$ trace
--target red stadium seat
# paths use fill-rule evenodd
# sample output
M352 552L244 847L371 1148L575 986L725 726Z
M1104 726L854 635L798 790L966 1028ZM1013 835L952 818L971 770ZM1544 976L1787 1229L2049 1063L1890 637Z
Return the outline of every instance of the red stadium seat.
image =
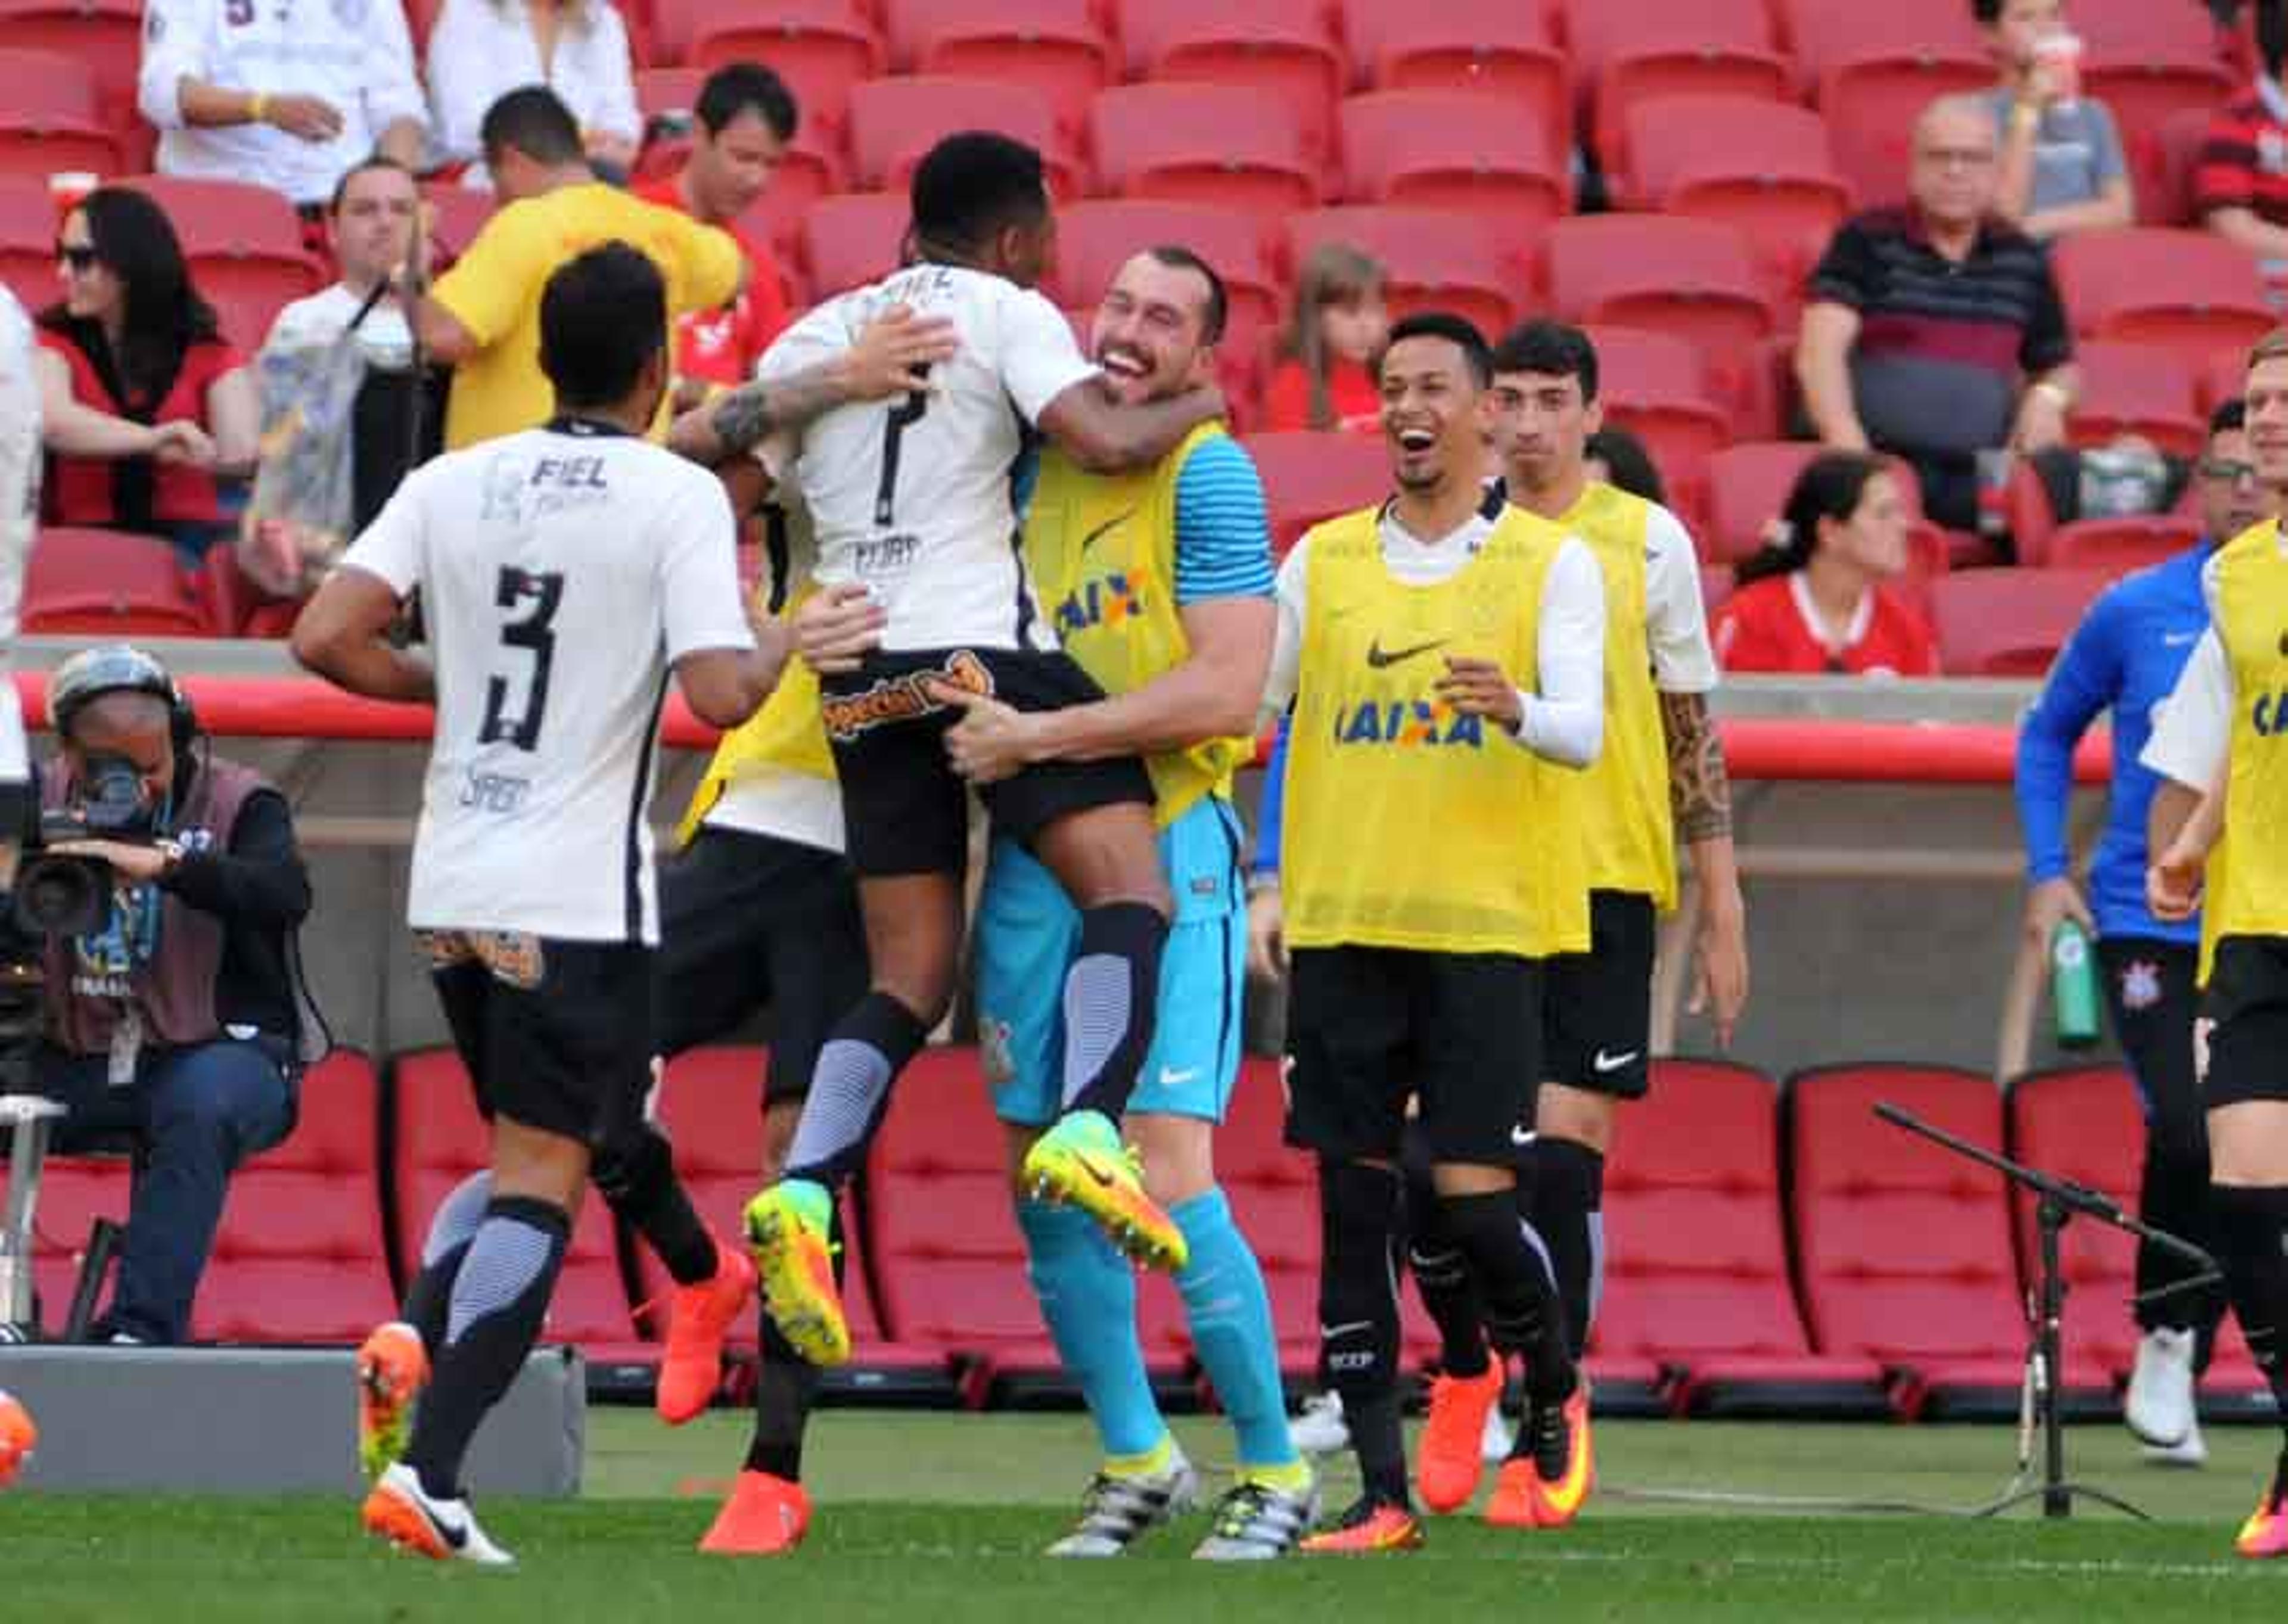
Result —
M907 196L902 193L853 194L822 199L811 209L802 223L800 258L811 295L819 300L882 278L897 268L911 215Z
M1777 1097L1771 1081L1752 1068L1718 1061L1664 1059L1654 1062L1655 1085L1664 1117L1661 1133L1623 1135L1606 1172L1604 1211L1611 1262L1593 1333L1597 1350L1686 1367L1680 1395L1686 1406L1717 1414L1776 1408L1880 1413L1885 1407L1881 1367L1870 1359L1813 1354L1791 1287L1780 1195Z
M874 28L878 21L878 8L870 0L640 0L636 12L649 11L650 55L636 63L637 67L676 66L685 63L699 33L712 21L733 20L765 27L787 20L804 27L814 22L828 26L842 21L854 21Z
M2198 519L2185 514L2171 514L2085 520L2059 527L2049 535L2044 565L2045 569L2094 569L2116 574L2160 563L2181 554L2198 542L2201 527Z
M2128 567L2118 564L2106 567L1984 569L1956 573L1933 584L1932 610L1942 669L1950 676L2042 677L2095 597Z
M1410 0L1343 0L1344 37L1361 88L1459 90L1498 97L1513 107L1535 114L1544 131L1550 152L1569 152L1573 91L1566 56L1554 41L1550 21L1537 4L1480 8L1426 6Z
M947 135L969 130L990 130L1022 140L1041 152L1052 190L1061 199L1078 196L1080 167L1071 142L1061 133L1052 105L1036 91L981 79L915 77L876 80L854 88L849 112L854 180L862 188L904 193L915 166L933 145Z
M2001 1177L1874 1117L1873 1105L1888 1101L1958 1137L1996 1151L2002 1145L2001 1094L1987 1077L1952 1068L1865 1063L1799 1073L1788 1084L1787 1116L1792 1173L1791 1208L1803 1301L1815 1347L1831 1354L1860 1356L1913 1374L1898 1396L1911 1414L1925 1400L2015 1410L2026 1330L2019 1296L2007 1205ZM2069 1390L2106 1387L2103 1367L2070 1352L2064 1383Z
M1286 223L1290 272L1323 243L1339 241L1362 250L1382 264L1386 273L1385 293L1394 316L1426 308L1448 309L1474 321L1491 338L1510 324L1521 291L1522 273L1503 256L1493 234L1474 217L1442 210L1392 206L1366 206L1318 210L1295 216Z
M1972 18L1969 7L1946 0L1890 0L1883 5L1839 5L1832 0L1774 0L1774 12L1785 44L1793 51L1811 81L1835 59L1871 50L1942 52L1953 55L1980 55L1986 41Z
M21 612L22 630L28 633L120 638L147 636L203 637L211 631L172 545L162 538L102 529L49 526L38 531L25 576Z
M2142 0L2078 0L2071 9L2074 29L2085 43L2080 77L2085 93L2105 103L2116 119L2133 167L2142 170L2140 149L2157 146L2172 119L2189 112L2209 116L2230 97L2240 79L2221 59L2216 25L2200 7L2147 4ZM2141 207L2141 218L2156 218Z
M127 166L122 142L106 119L93 72L82 61L52 50L0 49L0 173L17 174L43 182L51 174L77 170L104 176L118 174Z
M1769 412L1770 384L1760 368L1761 351L1775 325L1747 240L1737 228L1718 222L1650 216L1609 215L1561 219L1549 233L1545 257L1550 302L1556 313L1569 321L1646 329L1681 337L1700 349L1719 403L1747 421L1761 421Z
M1321 0L1250 0L1243 6L1222 0L1116 0L1118 31L1127 48L1130 78L1153 81L1196 80L1246 85L1285 100L1295 113L1309 155L1319 162L1331 157L1334 106L1348 82L1348 63L1334 36L1331 12Z
M325 278L307 250L301 221L287 198L266 186L238 182L149 176L127 182L161 204L176 229L198 291L214 306L226 335L247 353L258 348L280 307L319 289Z
M1818 64L1816 103L1828 123L1836 165L1863 208L1902 202L1908 196L1913 128L1926 107L1942 96L1985 90L1993 83L1994 68L1982 48L1945 48L1921 40L1888 44L1871 42L1844 48ZM1885 14L1878 11L1863 13L1869 19ZM1851 12L1855 27L1863 12Z
M1100 185L1107 194L1222 205L1255 213L1260 222L1316 205L1322 199L1322 165L1305 153L1302 133L1286 104L1242 86L1204 83L1153 83L1112 89L1097 97L1089 113L1092 150Z
M1702 548L1709 561L1727 565L1752 557L1762 548L1767 527L1783 513L1787 496L1805 466L1821 453L1822 447L1807 441L1742 441L1720 450L1710 461L1711 503ZM1912 568L1925 575L1946 573L1945 534L1923 519L1918 484L1910 466L1895 459L1892 467L1895 486L1911 519L1911 547L1915 556Z
M1633 202L1640 207L1720 221L1740 228L1751 244L1767 296L1776 310L1792 311L1798 304L1806 274L1851 210L1851 193L1832 162L1824 120L1801 107L1732 95L1644 98L1628 114Z
M1016 1224L1006 1132L994 1115L975 1049L942 1045L924 1050L899 1081L868 1169L866 1218L883 1319L892 1335L915 1348L987 1363L1003 1383L1062 1389L1066 1382L1027 1277L1025 1246ZM1180 1380L1188 1348L1180 1306L1164 1276L1140 1279L1139 1323L1148 1368L1163 1380Z
M489 1135L476 1107L467 1073L455 1050L444 1047L395 1056L386 1091L393 1157L393 1233L397 1276L404 1283L417 1271L431 1217L446 1195L489 1161ZM578 1346L592 1364L626 1368L655 1366L659 1350L637 1339L614 1221L600 1198L584 1200L551 1304L544 1341Z
M2162 450L2180 456L2197 456L2206 440L2205 420L2196 397L2196 375L2186 359L2175 352L2149 345L2093 340L2077 345L2073 355L2079 384L2067 430L2072 444L2079 448L2100 447L2127 434L2150 440Z
M1609 176L1633 163L1627 123L1629 111L1640 99L1680 93L1730 95L1780 101L1793 99L1798 90L1794 67L1773 40L1771 19L1762 0L1715 0L1682 9L1665 0L1568 0L1568 36L1588 116L1585 124L1601 167Z
M244 1163L233 1176L210 1263L194 1304L193 1335L218 1342L356 1344L376 1326L397 1317L397 1300L388 1271L378 1150L379 1104L376 1069L365 1055L339 1050L302 1078L298 1125L283 1143Z
M893 59L899 71L988 79L1029 88L1045 97L1069 132L1078 132L1092 96L1118 79L1120 64L1094 0L888 0L886 8Z
M1441 209L1474 217L1502 251L1522 265L1548 225L1571 207L1566 146L1554 145L1529 109L1466 91L1388 91L1350 98L1340 107L1340 129L1347 194L1352 202Z
M1140 250L1161 244L1182 244L1197 253L1214 268L1226 285L1229 306L1227 335L1221 346L1226 353L1251 355L1283 317L1280 288L1265 250L1256 219L1239 210L1206 204L1121 199L1084 202L1060 211L1058 218L1059 262L1047 291L1065 308L1092 309L1123 264Z
M735 5L711 12L698 21L683 58L702 75L728 63L747 60L764 62L784 79L796 96L800 128L824 126L823 145L839 147L846 127L848 106L854 87L885 72L888 56L878 32L843 0L772 0L766 8Z
M1586 330L1599 354L1599 393L1607 422L1636 433L1645 443L1667 485L1671 506L1695 522L1706 511L1707 469L1710 458L1730 441L1734 424L1728 414L1711 400L1701 356L1689 342L1672 334L1617 327L1593 327Z
M44 179L16 175L0 170L0 283L12 291L28 313L36 313L62 296L55 246L60 225Z
M92 72L101 100L101 118L106 128L120 132L141 128L136 103L144 25L141 0L0 0L0 39L14 49L52 51L75 59Z
M2197 226L2202 224L2196 212L2196 178L2201 154L2213 115L2213 109L2184 109L2166 118L2156 131L2127 149L2135 188L2136 218L2143 224L2157 226Z
M2201 365L2219 351L2236 349L2243 353L2276 323L2255 261L2245 250L2203 231L2131 228L2071 234L2057 244L2052 256L2054 274L2075 329L2083 336L2150 344L2178 350L2191 365Z
M1317 1299L1321 1239L1316 1169L1312 1157L1283 1144L1284 1097L1279 1060L1259 1056L1243 1057L1232 1099L1215 1145L1219 1180L1264 1272L1283 1372L1293 1381L1308 1381L1315 1368L1319 1348Z
M433 181L423 184L423 196L430 210L431 228L441 253L452 258L465 253L495 210L498 201L492 192Z
M763 1141L761 1096L767 1054L759 1046L713 1046L688 1051L666 1065L658 1102L658 1120L673 1144L676 1169L697 1211L722 1246L743 1247L743 1212L759 1184ZM854 1343L853 1362L835 1380L880 1393L893 1389L908 1397L953 1396L950 1374L942 1355L898 1347L885 1335L876 1313L855 1224L845 1224L842 1296ZM654 1253L639 1240L635 1248L638 1280L646 1303L647 1328L664 1338L672 1279ZM755 1320L743 1317L729 1333L732 1347L751 1351L755 1343Z
M2241 399L2248 368L2245 353L2227 350L2212 354L2200 366L2197 376L2198 404L2205 416L2227 401Z
M52 1336L64 1330L94 1220L99 1216L123 1225L127 1215L132 1173L127 1154L51 1156L43 1167L33 1241L32 1271L39 1319L44 1329ZM9 1184L7 1155L0 1153L0 1198L4 1198ZM10 1142L0 1134L1 1153ZM101 1297L91 1307L100 1312Z
M2132 1077L2119 1066L2077 1066L2024 1075L2013 1081L2006 1095L2010 1155L2030 1165L2109 1195L2132 1212L2136 1210L2145 1129ZM2068 1289L2062 1328L2068 1354L2096 1360L2110 1372L2125 1373L2133 1362L2138 1332L2128 1305L2135 1288L2135 1240L2119 1230L2086 1219L2070 1224L2062 1236L2062 1257ZM2032 1200L2018 1191L2012 1200L2022 1278L2029 1293L2038 1282L2039 1243Z
M1326 519L1379 503L1390 492L1389 453L1378 437L1331 431L1287 431L1247 436L1243 440L1263 479L1275 552L1283 556L1308 528Z

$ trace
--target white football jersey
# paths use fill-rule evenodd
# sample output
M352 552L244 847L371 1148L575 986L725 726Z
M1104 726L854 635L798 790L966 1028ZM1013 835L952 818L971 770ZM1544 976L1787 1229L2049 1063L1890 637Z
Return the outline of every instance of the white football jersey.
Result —
M413 928L517 931L570 940L656 943L657 927L649 814L659 716L671 663L697 650L751 648L737 576L735 524L725 492L715 475L640 439L578 423L524 432L444 456L410 475L343 561L383 578L401 598L417 588L436 672L437 718L412 864L408 918Z
M17 632L23 580L37 526L43 455L40 399L33 370L34 339L30 323L17 299L4 286L0 286L0 780L18 782L28 777L26 743L14 685L6 678Z
M1039 615L1017 551L1018 485L1039 416L1060 393L1092 375L1065 317L1050 300L999 277L964 268L923 265L821 305L775 341L758 373L770 379L832 358L884 307L900 304L953 321L958 353L933 369L927 390L893 400L846 407L820 417L806 430L792 474L817 527L821 582L866 584L888 614L882 647L892 652L966 646L1053 648L1054 635Z

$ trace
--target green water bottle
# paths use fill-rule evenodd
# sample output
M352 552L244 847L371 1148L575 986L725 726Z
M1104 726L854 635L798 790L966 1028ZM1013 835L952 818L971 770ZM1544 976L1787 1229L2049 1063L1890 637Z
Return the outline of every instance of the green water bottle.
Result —
M2057 1044L2065 1049L2082 1049L2096 1045L2101 1036L2100 998L2098 970L2089 935L2077 921L2068 918L2061 921L2053 932L2049 947L2052 1003Z

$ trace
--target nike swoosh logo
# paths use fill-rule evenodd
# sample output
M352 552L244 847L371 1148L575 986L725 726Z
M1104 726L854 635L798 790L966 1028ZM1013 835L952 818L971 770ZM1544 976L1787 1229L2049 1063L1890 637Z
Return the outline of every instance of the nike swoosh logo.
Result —
M1627 1051L1617 1056L1609 1056L1600 1048L1593 1058L1593 1069L1599 1075L1622 1070L1637 1058L1639 1051Z
M1112 1175L1100 1168L1092 1160L1085 1156L1076 1156L1075 1159L1084 1171L1101 1187L1112 1188L1116 1181Z
M1377 640L1371 641L1366 655L1367 663L1373 669L1384 669L1443 646L1450 639L1440 638L1398 650L1384 651Z
M2163 639L2165 646L2173 647L2184 646L2195 642L2200 635L2198 632L2165 633Z
M1536 1132L1521 1128L1513 1128L1510 1134L1511 1142L1514 1146L1523 1147L1530 1145L1537 1137Z
M1078 551L1083 556L1086 555L1095 543L1113 530L1133 518L1140 510L1133 507L1089 531L1082 539Z
M1323 1324L1319 1327L1323 1340L1331 1340L1348 1332L1373 1329L1373 1321L1356 1321L1331 1326Z
M1180 1086L1196 1080L1199 1074L1197 1068L1188 1068L1180 1070L1164 1067L1159 1075L1159 1081L1162 1086L1172 1087Z

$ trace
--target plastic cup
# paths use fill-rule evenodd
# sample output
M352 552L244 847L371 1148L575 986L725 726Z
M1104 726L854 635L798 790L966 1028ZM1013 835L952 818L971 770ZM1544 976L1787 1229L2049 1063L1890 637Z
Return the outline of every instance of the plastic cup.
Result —
M2060 109L2070 109L2079 99L2081 63L2085 44L2078 36L2065 31L2046 35L2035 45L2035 59L2046 68L2055 92L2051 106Z

